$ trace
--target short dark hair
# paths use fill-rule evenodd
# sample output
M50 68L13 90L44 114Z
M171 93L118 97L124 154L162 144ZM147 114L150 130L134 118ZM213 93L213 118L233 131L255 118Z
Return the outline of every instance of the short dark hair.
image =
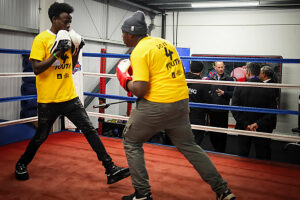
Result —
M51 23L52 21L52 19L55 15L55 17L59 17L60 14L65 12L66 13L70 14L71 13L74 11L73 7L66 3L60 3L56 2L54 3L49 7L48 11L48 15L50 19Z
M261 68L262 71L267 77L272 79L274 75L274 72L270 66L266 65Z
M256 63L247 63L246 67L246 71L249 71L252 75L257 76L260 74L260 64Z
M192 61L190 65L190 71L193 73L199 73L203 71L204 66L202 62L200 61Z

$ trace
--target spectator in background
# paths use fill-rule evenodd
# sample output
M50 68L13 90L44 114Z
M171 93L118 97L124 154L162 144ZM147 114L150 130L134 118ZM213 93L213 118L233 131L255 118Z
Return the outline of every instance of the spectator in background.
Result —
M259 79L263 82L266 83L278 83L278 79L276 75L271 67L267 65L266 65L261 68L260 69ZM279 107L280 90L280 88L274 88L275 96L276 106L278 110ZM273 130L276 129L277 120L277 116L275 113L274 116L272 118L272 124Z
M208 93L207 85L198 83L188 83L189 93L189 100L190 102L201 103L207 103ZM189 115L191 124L200 125L205 125L206 114L204 109L200 108L192 107L190 107L190 111ZM186 79L201 79L202 72L204 67L203 63L200 61L192 61L190 65L190 71L192 72L187 72L185 73ZM204 138L204 131L200 130L193 129L193 131L195 137L195 141L199 146Z
M236 87L233 94L232 101L232 106L243 106L248 107L267 108L276 109L275 92L273 88L246 87ZM273 125L275 115L266 113L247 112L241 111L231 111L236 121L236 129L272 133L274 127L274 123ZM250 151L251 145L251 141L255 143L256 158L265 159L269 160L271 157L270 138L263 138L247 136L243 136L239 135L238 138L239 156L248 156ZM259 78L260 71L260 67L258 63L248 63L246 66L246 74L247 82L254 82L263 83Z
M210 96L209 102L213 104L225 105L229 105L230 99L232 96L234 87L230 86L220 85L211 85L209 92ZM209 112L210 126L226 128L228 128L228 115L229 111L225 110L210 110ZM226 146L227 134L223 133L209 132L210 140L216 152L225 152L226 148ZM209 78L209 80L222 81L234 81L234 78L231 77L226 74L225 73L225 66L223 62L221 61L216 61L214 64L214 68L216 72L217 73L212 73Z
M266 66L261 67L259 77L262 82L269 83L278 83L278 79L272 68L270 66L264 65ZM280 91L280 89L278 88L274 88L276 96L277 109L279 107Z

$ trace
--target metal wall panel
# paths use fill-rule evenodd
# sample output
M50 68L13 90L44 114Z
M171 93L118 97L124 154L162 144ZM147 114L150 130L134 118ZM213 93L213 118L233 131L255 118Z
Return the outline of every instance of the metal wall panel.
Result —
M101 44L97 42L88 42L83 48L83 52L94 53L100 53L101 48L107 49L107 53L115 53L122 54L126 53L128 48L124 46L115 45L111 44L107 45ZM84 72L88 72L99 73L100 71L100 58L90 57L83 57L83 64L82 68ZM98 85L99 81L99 77L84 76L83 81L83 92L90 92ZM115 95L120 95L120 90L124 89L120 87L117 79L112 79L106 86L106 94ZM116 65L119 59L115 58L107 58L107 74L112 68L112 67ZM120 111L118 105L106 110L106 113L113 114L118 114ZM91 107L98 104L98 98L95 98L91 104L87 108L88 111L92 111L97 112L98 110ZM96 117L91 118L94 126L98 126L98 122ZM112 102L108 98L107 102ZM122 95L126 95L125 93Z
M86 0L65 0L65 2L70 4L74 9L72 23L71 27L83 36L91 38L109 40L122 42L121 26L125 19L129 17L134 12L138 10L138 8L116 1L110 0L112 1L98 0L100 1ZM150 19L146 12L146 21L149 25Z
M112 40L121 41L122 41L122 36L121 27L124 21L129 17L136 11L140 9L135 7L134 6L122 3L119 1L110 1L109 5L108 18L108 28L107 26L108 34L108 39ZM147 12L145 12L145 19L148 26L151 22L150 17L149 17ZM160 21L156 21L154 22L157 26L161 26L161 19ZM160 36L160 33L156 33L154 35L152 34L150 35L154 36ZM155 18L161 18L160 16L156 16Z
M83 0L65 0L65 3L67 3L71 5L74 9L74 11L72 15L73 17L71 27L78 32L78 33L87 37L98 38L104 39L105 37L106 31L105 26L106 28L106 7L107 5L101 1Z
M123 44L121 26L126 18L128 18L134 12L139 9L134 7L134 6L122 3L120 1L110 0L99 0L95 1L91 0L65 0L65 2L70 4L74 9L73 17L71 27L85 38L90 38L86 40L86 44L83 49L83 52L95 53L99 53L101 48L106 48L108 53L124 54L129 49ZM87 57L83 57L83 72L89 72L100 73L100 58ZM126 94L120 86L117 80L113 78L106 86L106 94L126 96ZM92 77L88 76L83 78L83 91L90 92L99 84L99 77ZM106 113L113 114L126 114L126 104L121 105L115 105L106 110ZM113 58L107 58L107 74L111 68L115 66L119 59ZM91 104L87 108L88 111L98 111L92 108L92 106L99 103L96 97ZM96 41L98 39L102 40L115 41L121 43L119 44L104 43L100 41ZM97 118L93 117L91 120L96 127L98 124ZM150 18L146 14L146 20L149 25L150 22ZM107 102L117 101L115 100L109 100L108 98ZM93 41L90 39L96 39Z
M0 25L6 25L16 27L22 27L34 29L38 29L39 25L39 16L38 18L39 12L39 0L0 0Z
M33 34L29 34L9 31L0 31L0 48L19 49L26 49L26 50L30 49L34 36ZM5 78L1 77L0 80L0 98L6 97L21 96L20 88L22 83L22 78ZM0 73L18 72L22 72L22 55L6 54L0 54L0 61L1 59L0 68ZM13 101L15 102L1 103L0 106L0 119L9 120L19 119L20 109L20 101Z
M125 4L115 0L65 0L64 2L69 3L74 9L72 24L73 29L86 38L95 39L95 41L87 40L82 52L99 53L101 48L106 48L108 53L118 53L123 54L127 52L128 48L124 45L122 40L121 27L123 21L138 9L130 5ZM0 48L19 49L23 49L30 50L33 39L35 35L28 32L39 29L39 0L0 0ZM0 97L21 96L20 87L22 83L22 78L0 78ZM0 66L0 72L22 72L22 57L19 55L12 55L0 54L1 63ZM20 109L20 101L6 103L0 104L0 119L11 120L19 118ZM83 57L83 71L92 72L99 72L100 58L93 58ZM107 94L126 95L116 79L107 84ZM99 78L84 77L84 91L90 92L99 82ZM107 110L108 113L117 114L120 112L124 114L127 108L122 105L117 105ZM107 58L107 73L117 63L119 59ZM91 106L99 100L95 99L88 109L92 110ZM121 44L111 44L109 41L115 41ZM15 29L9 28L5 31L5 26L10 27L15 27ZM150 20L147 15L146 20L149 24ZM20 32L8 31L10 30L21 30ZM23 33L22 30L28 30L27 33ZM106 42L101 42L101 40L109 40Z

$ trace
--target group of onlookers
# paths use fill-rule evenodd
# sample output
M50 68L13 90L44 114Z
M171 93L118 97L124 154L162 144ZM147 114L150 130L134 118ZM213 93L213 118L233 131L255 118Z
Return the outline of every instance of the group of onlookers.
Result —
M188 83L189 90L190 102L223 105L228 105L246 107L267 108L276 109L279 102L279 89L272 88L252 87L238 87L214 84ZM276 83L277 79L271 67L266 65L262 66L257 63L248 63L245 67L240 69L239 77L230 76L225 73L225 64L221 61L214 62L214 69L209 73L207 77L202 77L202 73L205 65L199 61L192 61L190 67L190 72L186 72L186 79L202 79L218 81L233 81L246 80L247 82L268 83ZM239 111L231 111L236 122L235 129L271 133L276 127L276 114ZM229 111L222 109L209 109L190 107L190 118L191 124L203 125L207 125L215 127L228 128ZM249 156L252 140L255 146L256 157L262 159L271 159L270 143L270 139L264 138L238 135L238 154L241 156ZM209 132L208 134L211 143L215 151L225 153L226 151L227 133ZM197 144L200 145L206 132L198 130L193 130ZM241 79L241 73L243 77Z

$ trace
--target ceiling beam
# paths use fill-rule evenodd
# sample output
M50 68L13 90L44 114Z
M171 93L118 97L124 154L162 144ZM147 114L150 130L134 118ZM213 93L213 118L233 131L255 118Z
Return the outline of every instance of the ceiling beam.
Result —
M164 12L163 10L157 8L146 4L140 1L136 0L116 0L123 3L124 3L128 5L131 5L136 7L147 11L155 14L160 14Z
M170 11L189 11L210 10L216 10L241 9L245 10L246 9L281 9L279 8L288 9L296 9L300 8L300 1L298 0L260 0L260 6L245 7L223 8L192 8L191 5L192 2L211 2L226 1L230 1L228 0L191 0L187 1L179 0L139 0L139 2L143 2L145 6L151 6L161 10ZM231 0L231 1L235 2L241 2L236 0Z

